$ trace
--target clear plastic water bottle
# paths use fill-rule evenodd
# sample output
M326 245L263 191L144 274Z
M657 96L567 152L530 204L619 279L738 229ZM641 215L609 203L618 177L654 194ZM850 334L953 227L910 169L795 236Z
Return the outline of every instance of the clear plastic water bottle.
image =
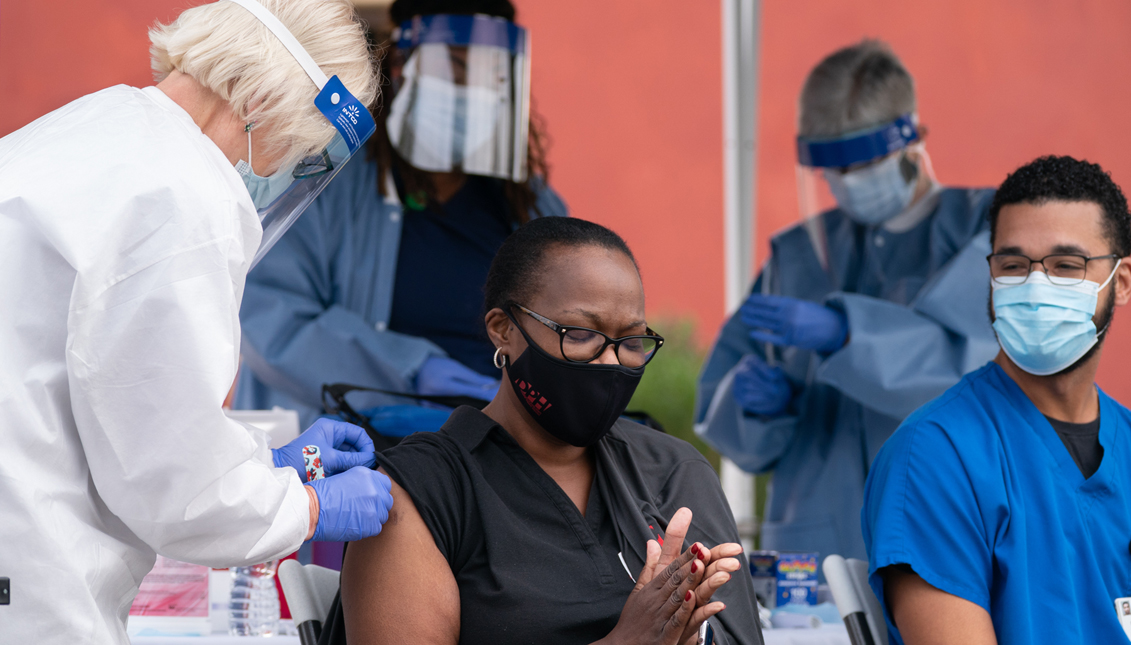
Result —
M235 567L231 569L232 587L229 605L229 633L234 636L267 636L277 633L280 611L279 599L274 579L279 561L273 561L247 567Z

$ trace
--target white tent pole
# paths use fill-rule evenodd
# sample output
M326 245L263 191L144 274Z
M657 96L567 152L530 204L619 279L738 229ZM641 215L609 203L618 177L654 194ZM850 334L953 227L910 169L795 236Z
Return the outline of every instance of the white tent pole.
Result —
M750 285L754 267L753 246L755 227L755 153L756 138L760 0L721 0L722 10L724 145L724 192L725 303L728 316L743 302ZM757 530L754 513L755 503L754 479L724 457L720 475L722 487L729 501L746 548L751 549Z

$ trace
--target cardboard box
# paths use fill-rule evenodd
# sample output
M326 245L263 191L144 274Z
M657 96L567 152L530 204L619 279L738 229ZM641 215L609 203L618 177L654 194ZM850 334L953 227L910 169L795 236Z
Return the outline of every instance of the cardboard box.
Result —
M777 579L777 605L798 604L816 605L818 592L818 577L817 570L819 554L815 552L782 552L778 554Z
M751 552L748 556L750 571L752 576L754 589L759 602L764 607L771 609L777 606L778 559L779 555L777 551L767 550Z

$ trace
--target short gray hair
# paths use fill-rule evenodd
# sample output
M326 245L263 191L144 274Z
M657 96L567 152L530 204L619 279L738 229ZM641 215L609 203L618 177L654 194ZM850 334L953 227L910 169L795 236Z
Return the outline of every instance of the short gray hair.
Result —
M890 122L899 116L917 111L914 81L899 59L887 44L876 40L865 40L858 44L838 50L821 61L810 73L802 90L799 109L799 135L806 137L832 137Z
M292 159L320 150L331 141L335 129L313 104L318 89L278 38L251 13L233 2L221 1L186 9L172 24L157 24L150 30L152 70L158 82L175 70L187 74L225 100L241 120L256 121L271 127L264 139L267 149ZM256 0L284 24L328 77L337 75L349 91L365 106L373 103L377 94L377 81L364 31L348 0Z

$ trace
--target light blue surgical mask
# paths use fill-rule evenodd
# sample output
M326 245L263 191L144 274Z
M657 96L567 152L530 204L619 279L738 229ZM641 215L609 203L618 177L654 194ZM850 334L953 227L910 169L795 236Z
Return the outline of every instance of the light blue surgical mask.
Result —
M867 225L876 225L894 217L905 210L912 201L917 183L918 172L907 173L902 166L909 163L905 158L905 152L900 152L872 165L845 173L827 169L824 174L829 187L839 206L854 221Z
M269 177L262 177L254 173L251 163L252 156L251 131L256 123L249 123L245 127L248 137L248 161L239 160L234 168L241 176L257 210L264 209L276 200L294 181L293 173L290 167L282 167Z
M1001 284L991 281L995 320L993 326L1001 346L1008 357L1025 372L1038 376L1055 374L1069 367L1081 358L1098 342L1098 338L1107 328L1098 332L1093 322L1098 300L1098 294L1112 279L1121 260L1101 285L1087 280L1075 285L1057 285L1052 283L1044 272L1034 271L1022 282L1015 284Z

